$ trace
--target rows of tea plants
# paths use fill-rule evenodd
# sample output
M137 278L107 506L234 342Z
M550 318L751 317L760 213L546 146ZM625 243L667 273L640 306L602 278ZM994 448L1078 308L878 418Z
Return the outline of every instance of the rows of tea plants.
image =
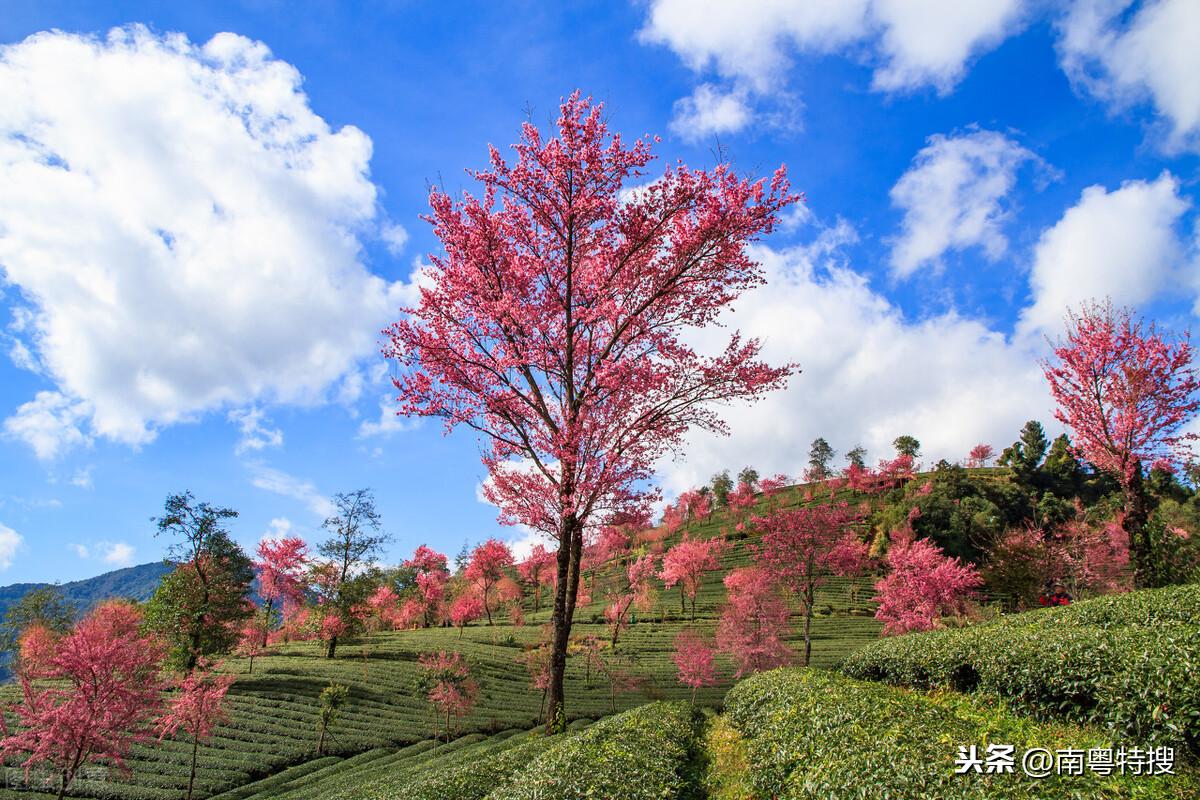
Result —
M1002 697L1013 708L1043 719L1058 718L1104 725L1113 735L1136 743L1181 746L1200 754L1200 586L1191 585L1139 592L1084 601L1071 606L1016 615L991 624L879 640L849 655L840 668L850 676L921 689L942 687Z
M1095 798L1161 800L1197 797L1200 785L1196 774L1177 764L1175 775L1100 774L1086 769L1083 774L1032 778L1021 769L1022 753L1031 748L1084 750L1111 747L1111 739L1100 730L1063 723L1040 723L955 692L929 695L857 680L822 670L782 669L757 675L737 685L727 694L725 714L710 727L707 737L710 766L707 780L708 796L717 800L751 797L772 797L781 800L836 800L871 797L935 797L947 800ZM988 743L1013 745L1017 763L1013 772L955 774L959 746L977 745L981 754Z

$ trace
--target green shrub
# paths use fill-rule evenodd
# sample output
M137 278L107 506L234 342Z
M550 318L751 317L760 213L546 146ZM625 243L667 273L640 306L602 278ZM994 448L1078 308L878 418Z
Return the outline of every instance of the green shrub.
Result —
M859 681L831 673L802 669L783 669L760 674L738 684L727 696L726 717L740 735L750 769L730 769L729 780L749 781L749 796L790 800L834 800L884 797L907 798L1037 800L1067 798L1194 798L1200 786L1193 773L1171 776L1054 776L1036 780L1021 773L956 775L953 768L958 746L991 742L1013 744L1018 754L1031 747L1084 749L1109 745L1098 733L1072 726L1039 724L997 708L988 708L961 695L931 696ZM707 782L718 788L729 784L724 775ZM738 747L732 747L732 757L736 765ZM722 761L714 757L714 769Z
M696 777L691 774L694 765L700 715L683 703L652 703L598 722L579 735L562 741L553 741L506 785L499 787L488 796L488 800L577 800L582 797L608 800L656 800L684 797L692 790Z

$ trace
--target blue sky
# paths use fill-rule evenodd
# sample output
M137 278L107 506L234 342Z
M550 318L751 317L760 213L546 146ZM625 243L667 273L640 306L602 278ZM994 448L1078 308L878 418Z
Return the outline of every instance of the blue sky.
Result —
M526 113L541 126L552 120L560 97L577 88L606 102L612 127L628 135L661 134L660 158L706 168L727 157L742 171L762 176L784 161L809 204L756 250L772 285L740 301L728 322L765 339L768 355L805 368L788 389L755 408L730 408L731 438L690 437L683 459L663 463L659 476L670 494L724 467L799 473L811 439L823 434L840 453L861 442L877 458L899 432L918 435L928 458L960 458L977 441L1003 446L1030 416L1051 422L1050 402L1036 365L1068 304L1108 294L1179 330L1195 323L1200 293L1196 188L1200 128L1200 7L1188 0L1151 3L990 0L976 4L853 2L310 3L261 0L236 4L9 2L0 24L0 582L70 580L163 555L150 522L168 493L183 490L242 512L233 529L245 545L286 529L314 540L332 492L374 487L399 560L424 541L449 552L497 533L518 540L476 496L483 474L472 437L391 418L377 333L410 295L413 266L438 246L421 220L430 183L469 189L463 168L483 165L487 144L511 144Z

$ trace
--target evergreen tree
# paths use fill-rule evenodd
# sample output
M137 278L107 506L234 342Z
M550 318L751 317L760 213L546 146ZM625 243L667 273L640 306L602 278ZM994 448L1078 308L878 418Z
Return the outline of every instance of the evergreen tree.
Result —
M866 458L867 452L865 448L860 445L855 445L846 455L848 465L860 470L866 468Z
M831 475L829 465L835 455L835 451L823 437L817 437L810 446L808 477L814 480L823 480ZM857 452L860 459L866 454L861 447L857 447L847 455L851 461Z
M728 503L728 498L730 493L735 486L728 470L724 470L719 473L713 475L710 484L711 491L719 506L726 507Z
M896 449L898 456L907 456L914 459L919 458L921 444L915 437L906 434L898 437L894 440L893 445Z

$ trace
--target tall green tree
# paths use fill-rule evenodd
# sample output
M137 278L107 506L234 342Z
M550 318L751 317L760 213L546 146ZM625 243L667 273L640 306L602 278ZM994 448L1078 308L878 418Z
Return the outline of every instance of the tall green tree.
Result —
M866 469L866 459L867 451L862 445L856 445L846 453L847 464L858 469Z
M753 487L757 486L760 477L758 471L751 466L746 466L738 473L738 482L746 484Z
M809 453L809 462L808 477L813 480L823 480L831 475L830 464L835 455L835 451L823 437L818 437L812 442ZM847 456L850 458L855 451L862 451L862 447L858 447ZM859 466L865 467L865 464Z
M58 586L46 586L37 588L27 593L6 611L0 625L0 658L11 656L18 650L20 637L32 625L37 624L57 633L64 634L70 629L76 615L76 608L67 600Z
M200 657L228 652L238 640L241 623L255 613L249 597L253 575L252 562L224 527L225 521L239 516L236 511L197 501L190 492L167 496L163 516L156 519L157 534L174 538L168 556L177 566L164 579L147 605L146 624L170 644L170 659L190 673Z
M322 593L327 613L338 613L346 630L352 629L356 621L350 610L354 605L365 600L377 582L376 565L390 536L383 532L381 518L370 489L363 488L349 492L336 494L333 498L335 513L324 521L323 526L331 536L318 546L318 552L326 560L320 567L322 574L317 581L318 590ZM337 633L326 639L326 658L334 658L339 638Z
M719 506L724 507L728 505L728 498L730 493L735 486L728 470L724 470L714 474L710 482L710 489Z
M907 456L915 459L919 458L921 443L915 437L906 434L898 437L894 440L893 444L899 456Z

